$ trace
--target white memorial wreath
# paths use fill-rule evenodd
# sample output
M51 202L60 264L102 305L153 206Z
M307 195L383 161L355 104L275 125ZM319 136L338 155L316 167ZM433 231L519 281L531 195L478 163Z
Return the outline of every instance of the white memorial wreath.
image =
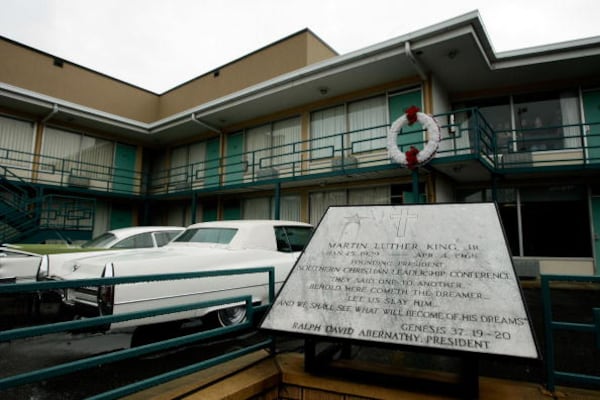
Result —
M435 119L425 113L419 112L417 107L411 107L392 124L388 133L387 140L387 146L390 159L394 162L411 169L415 168L426 163L432 159L437 151L441 138L440 129ZM428 141L423 149L420 151L413 146L404 154L398 147L397 142L397 136L405 125L411 125L417 121L422 124L428 134Z

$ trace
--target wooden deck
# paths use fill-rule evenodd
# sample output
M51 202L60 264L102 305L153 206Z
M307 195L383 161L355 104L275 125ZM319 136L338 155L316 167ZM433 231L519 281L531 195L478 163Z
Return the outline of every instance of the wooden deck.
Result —
M404 383L398 383L391 379L389 383L384 385L352 378L319 376L305 372L303 355L298 353L288 353L270 357L265 351L259 351L228 363L193 374L144 391L128 397L127 400L165 400L169 399L202 400L367 400L375 399L390 400L447 400L460 398L460 396L412 388ZM600 400L600 391L588 390L569 387L558 387L556 393L549 393L538 383L513 381L484 377L479 378L479 400L545 400L554 399L577 400ZM435 372L425 373L434 381L447 381L452 379L452 375ZM393 376L387 371L381 371L384 376ZM377 367L373 367L370 372L376 372ZM422 371L418 378L424 377Z

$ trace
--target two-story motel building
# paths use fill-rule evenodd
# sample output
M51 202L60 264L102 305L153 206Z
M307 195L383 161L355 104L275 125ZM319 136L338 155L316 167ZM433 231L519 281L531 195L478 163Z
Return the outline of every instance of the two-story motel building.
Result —
M600 189L600 37L500 53L494 51L478 13L474 12L341 56L307 28L162 93L157 94L4 38L0 38L0 242L53 240L60 236L80 240L116 227L135 225L183 225L215 219L282 218L317 223L329 205L430 203L497 201L510 248L523 276L541 273L599 274ZM443 135L438 154L428 165L417 169L419 197L415 196L413 172L390 161L385 144L388 128L411 104L436 117ZM398 139L403 151L411 145L422 148L428 137L416 126L404 129Z

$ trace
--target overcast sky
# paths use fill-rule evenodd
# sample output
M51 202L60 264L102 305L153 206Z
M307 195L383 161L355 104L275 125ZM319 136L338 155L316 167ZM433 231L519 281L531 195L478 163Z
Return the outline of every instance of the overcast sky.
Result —
M13 40L154 92L160 93L307 27L341 55L385 41L478 9L494 48L498 52L595 36L600 36L600 0L421 0L415 1L391 0L212 0L0 0L0 35Z

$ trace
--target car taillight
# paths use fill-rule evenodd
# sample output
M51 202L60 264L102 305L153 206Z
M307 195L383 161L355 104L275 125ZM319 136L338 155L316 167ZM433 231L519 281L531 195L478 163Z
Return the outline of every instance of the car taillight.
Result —
M48 278L49 274L49 260L47 255L43 255L40 260L36 276L36 280L38 281L45 280Z
M113 311L114 299L114 285L103 285L98 287L97 300L98 305L99 309L101 315L111 315ZM101 276L109 278L114 277L114 267L112 263L107 263L104 268Z

